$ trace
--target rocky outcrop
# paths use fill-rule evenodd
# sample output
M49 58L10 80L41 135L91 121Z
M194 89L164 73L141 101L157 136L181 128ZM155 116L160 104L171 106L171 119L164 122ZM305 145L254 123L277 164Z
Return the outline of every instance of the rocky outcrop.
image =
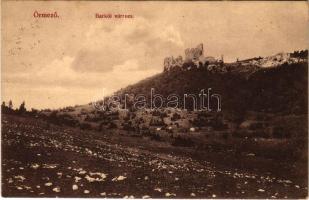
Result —
M198 61L201 56L203 56L204 53L203 44L199 44L196 48L187 48L185 51L185 62L190 62L190 61L194 62Z
M174 68L178 68L177 67L181 68L184 62L183 63L183 59L182 56L178 56L175 60L173 56L171 57L166 57L164 60L164 71L168 71Z
M257 63L263 67L275 67L281 65L285 63L291 64L292 63L297 63L299 60L296 58L291 58L290 54L288 53L279 53L273 56L266 57L260 60L260 61L261 62Z
M203 64L207 63L208 64L215 64L219 61L213 57L209 56L205 57L200 58L200 60Z
M256 71L260 68L276 67L285 64L291 64L308 62L308 50L295 51L292 53L279 53L275 55L266 57L256 57L248 59L242 60L238 60L232 63L224 63L223 55L218 59L214 57L204 55L204 47L202 43L195 48L189 48L185 49L184 54L185 52L184 60L180 55L176 58L172 57L174 56L164 58L164 72L167 72L171 70L178 69L185 71L190 70L196 68L204 68L211 72L220 72L224 73L228 71L239 71L247 73Z
M184 60L180 55L176 58L172 57L166 57L164 60L164 72L179 68L180 69L185 70L189 70L195 67L197 68L211 64L216 65L221 62L213 57L209 56L205 57L204 54L204 48L202 43L195 48L189 48L185 49L185 55Z
M247 65L250 66L257 66L266 68L269 67L275 67L281 65L285 63L289 64L301 62L306 62L307 60L306 58L302 58L296 57L291 56L291 53L277 53L279 54L275 54L275 55L262 58L262 57L255 58L239 61L238 62L245 66Z

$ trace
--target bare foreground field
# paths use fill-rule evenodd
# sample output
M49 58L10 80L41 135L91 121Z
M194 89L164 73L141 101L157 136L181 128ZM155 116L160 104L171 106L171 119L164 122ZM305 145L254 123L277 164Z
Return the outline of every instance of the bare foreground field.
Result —
M2 195L8 197L72 197L165 198L305 198L307 194L307 165L295 163L291 161L278 161L248 154L229 154L229 149L223 151L197 150L193 148L172 146L168 143L151 140L146 137L132 137L111 133L104 133L92 131L82 131L76 128L52 125L38 119L8 115L2 115Z

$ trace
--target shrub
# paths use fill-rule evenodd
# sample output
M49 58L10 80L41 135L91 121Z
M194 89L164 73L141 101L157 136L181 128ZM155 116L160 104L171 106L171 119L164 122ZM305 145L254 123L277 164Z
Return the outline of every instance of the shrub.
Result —
M171 118L172 121L176 121L180 119L181 119L181 117L178 113L174 113Z
M252 132L247 130L238 130L234 132L233 133L232 135L239 138L247 138L245 137L250 138L252 137Z
M259 122L255 123L252 123L249 127L250 130L254 130L261 129L264 127L263 123Z
M130 131L135 131L135 128L133 126L131 121L127 122L126 122L122 124L123 128L123 130Z
M253 132L253 137L266 138L270 138L271 136L269 132L265 130L258 130Z
M80 125L80 129L84 130L89 129L91 129L91 127L92 129L91 124L87 123L81 123Z
M158 134L151 134L151 138L152 140L161 141L162 139L160 135Z
M78 123L78 121L74 119L71 115L65 114L60 115L58 117L59 123L63 124L64 125L72 126L73 127L77 125Z
M227 132L223 132L222 134L222 138L226 140L227 138L228 140L229 133Z
M113 129L117 128L117 126L114 122L110 122L110 123L108 128Z
M54 124L60 125L60 120L59 120L57 115L58 113L58 111L52 111L50 115L48 117L48 121L49 121Z
M152 126L165 126L165 125L164 121L160 118L152 118L149 125Z
M206 126L207 120L205 117L202 117L198 116L198 117L192 120L191 119L191 123L193 126L200 127Z
M273 137L278 138L282 138L280 139L285 138L290 138L291 136L291 135L290 131L285 129L282 127L274 127L273 132Z
M23 101L20 106L18 112L20 114L22 114L26 112L25 103L24 101Z
M172 145L177 146L179 146L190 147L194 145L194 142L189 138L183 138L179 136L177 136L172 143Z

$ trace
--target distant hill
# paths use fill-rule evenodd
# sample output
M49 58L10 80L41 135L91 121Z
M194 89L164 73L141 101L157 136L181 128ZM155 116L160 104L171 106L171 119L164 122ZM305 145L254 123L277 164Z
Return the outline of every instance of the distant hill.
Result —
M122 97L126 94L131 94L135 95L142 94L147 96L148 103L151 100L150 91L152 87L156 94L161 94L165 99L171 94L177 94L180 98L180 106L183 107L183 94L199 94L201 90L211 88L213 93L221 95L222 107L222 111L232 111L243 112L247 111L270 112L297 113L302 113L307 112L307 88L308 54L308 50L296 51L292 53L279 53L275 55L266 57L257 57L239 61L232 63L224 63L223 58L219 59L204 56L203 43L194 48L185 50L185 60L180 55L178 58L168 57L164 60L164 69L162 73L146 79L118 91L115 94ZM192 108L193 102L187 101L186 108Z
M203 89L212 88L212 92L222 95L222 111L227 110L240 111L249 110L267 112L307 112L307 75L308 69L307 62L301 62L299 63L285 63L276 67L268 68L260 68L256 66L244 66L236 64L224 64L223 67L231 69L224 72L216 72L210 71L206 68L194 69L187 71L179 70L171 71L159 74L136 83L114 93L122 97L125 94L145 94L150 100L150 89L154 88L156 92L166 97L170 94L178 94L181 98L185 93L193 94L197 94Z
M123 110L115 111L108 109L104 111L96 109L91 102L86 105L68 107L56 110L45 110L38 112L44 117L49 117L54 123L65 124L75 126L80 126L81 128L94 127L99 130L103 127L108 128L123 127L121 128L131 130L132 126L141 131L146 127L167 126L167 124L172 124L180 129L184 127L188 128L197 124L210 124L208 117L216 119L213 127L223 127L227 124L236 122L237 126L246 119L249 112L260 113L255 116L271 114L273 120L277 116L294 116L307 115L308 67L308 59L304 56L308 55L308 51L299 51L289 54L289 57L293 57L292 62L282 62L278 59L273 67L263 67L256 64L256 60L275 60L274 57L261 58L259 57L231 63L218 62L211 64L207 63L197 66L195 62L185 62L182 67L176 66L171 67L158 74L140 81L137 83L126 87L115 92L114 95L122 98L120 102L123 109L125 103L123 98L128 94L132 94L126 102L127 108L129 112ZM203 89L207 92L208 88L211 88L211 94L218 94L221 98L221 112L216 112L217 104L217 100L211 97L210 102L212 112L207 112L206 122L199 122L200 118L198 112L191 112L193 109L193 101L189 98L184 105L184 94L193 94L198 96ZM154 94L158 94L162 95L164 102L162 108L157 112L150 110L151 89L154 89ZM133 107L132 98L141 94L145 96L147 103L147 108L138 112ZM173 110L167 109L167 97L173 93L179 96L179 110ZM104 102L106 103L110 97L106 97ZM183 110L184 107L189 110Z

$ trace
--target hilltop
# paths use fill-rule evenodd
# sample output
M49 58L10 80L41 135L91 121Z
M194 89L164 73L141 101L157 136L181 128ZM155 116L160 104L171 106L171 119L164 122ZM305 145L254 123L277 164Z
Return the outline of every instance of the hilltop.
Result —
M165 101L170 94L175 94L179 95L179 108L184 107L184 99L183 94L194 94L198 95L201 91L211 88L212 92L220 95L222 107L221 115L232 115L233 120L240 118L244 118L247 112L278 113L285 114L303 114L307 113L307 84L308 60L307 62L308 51L295 51L294 53L280 54L263 58L259 57L239 61L232 63L224 63L223 59L217 59L211 64L207 61L202 64L200 60L210 56L203 56L203 46L202 44L195 48L185 50L186 57L181 66L168 64L172 58L165 59L163 72L140 81L136 84L130 85L114 93L115 96L123 97L127 94L131 95L128 101L120 100L121 108L126 103L130 111L135 112L132 108L134 98L139 94L143 94L148 102L151 100L151 89L153 88L156 94L162 95ZM63 115L68 118L69 123L86 123L91 122L92 126L99 127L105 123L109 126L113 122L106 122L110 117L106 117L110 111L106 112L95 109L92 103L85 105L59 109L56 114L48 109L40 113L49 117L51 113L56 116ZM117 116L112 118L116 118L117 127L122 127L126 118L131 113L125 110L119 110ZM145 110L141 110L141 118L147 122L145 126L148 126L152 118L149 114L151 113L149 103ZM186 102L186 106L189 110L193 109L193 100L189 98ZM218 106L215 99L210 99L214 109ZM109 101L109 97L105 97L105 103ZM215 113L209 112L210 115L218 115ZM163 108L167 108L167 104L163 104ZM268 63L272 63L271 68ZM192 124L185 127L194 126Z
M221 55L221 58L216 58L209 55L205 55L204 45L201 43L195 48L189 48L185 49L184 54L184 58L180 55L174 59L174 56L166 57L164 60L164 67L163 71L166 72L178 70L186 71L197 68L197 69L202 68L206 69L209 71L219 72L223 73L231 71L255 71L260 68L277 67L284 64L289 64L302 63L307 62L308 56L308 50L295 51L292 53L286 53L282 52L274 55L265 57L260 57L262 56L241 60L237 59L236 62L228 63L224 63L224 55Z

